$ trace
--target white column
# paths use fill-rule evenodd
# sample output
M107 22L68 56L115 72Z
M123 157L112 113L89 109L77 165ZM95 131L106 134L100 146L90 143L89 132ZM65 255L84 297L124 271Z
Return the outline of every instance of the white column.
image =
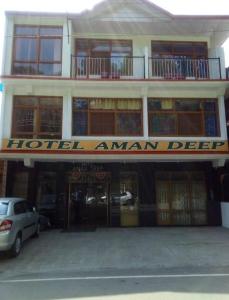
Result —
M67 140L71 139L72 135L72 97L70 91L68 94L63 97L63 110L62 127L62 139L67 139Z
M3 139L7 139L11 137L12 120L13 108L13 94L12 90L8 90L6 86L5 91L3 94L3 98L2 115L3 113L2 122L3 122L2 137Z
M67 19L63 27L63 36L62 55L62 76L65 77L70 77L71 71L71 57L72 39L72 25L71 21Z
M8 17L6 18L5 31L5 36L3 50L3 55L2 74L5 75L10 75L11 73L11 68L13 48L13 41L14 29L14 25L13 18L12 17Z
M218 105L219 117L220 131L221 137L222 139L227 140L227 133L226 118L225 109L224 96L218 96Z
M143 96L143 134L145 139L148 139L148 109L147 96Z
M149 77L149 58L148 49L147 45L144 49L145 60L144 64L145 62L145 79L148 79Z
M4 90L2 94L1 96L0 94L0 149L2 149L2 144L3 134L4 122L3 124L4 120L4 111L5 95L5 87Z

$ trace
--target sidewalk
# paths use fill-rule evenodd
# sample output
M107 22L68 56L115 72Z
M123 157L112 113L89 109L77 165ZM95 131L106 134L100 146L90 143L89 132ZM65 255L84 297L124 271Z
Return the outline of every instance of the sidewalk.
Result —
M0 257L0 277L7 276L30 273L40 273L61 271L62 272L84 272L114 269L118 270L133 269L144 269L209 267L229 267L229 230L219 227L202 227L198 228L100 228L93 232L85 232L63 233L57 230L42 232L39 239L31 239L27 241L19 257L15 259L8 259L3 256Z

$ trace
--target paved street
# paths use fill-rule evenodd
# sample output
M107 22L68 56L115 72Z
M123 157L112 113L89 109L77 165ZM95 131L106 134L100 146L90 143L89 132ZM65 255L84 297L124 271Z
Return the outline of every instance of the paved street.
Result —
M98 229L94 232L61 233L57 230L42 233L40 239L31 239L25 245L21 254L17 259L9 260L4 256L0 256L0 284L1 300L24 299L117 299L225 299L229 299L229 230L218 227L203 227L201 228L140 228L124 229L118 228Z

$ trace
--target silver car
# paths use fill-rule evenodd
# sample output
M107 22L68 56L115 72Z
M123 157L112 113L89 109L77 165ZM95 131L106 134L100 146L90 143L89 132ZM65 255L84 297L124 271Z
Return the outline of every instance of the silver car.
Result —
M22 243L27 239L32 236L39 237L40 226L39 219L39 215L34 209L28 205L27 201L21 198L0 198L0 251L7 251L11 257L15 257L19 255L22 247Z

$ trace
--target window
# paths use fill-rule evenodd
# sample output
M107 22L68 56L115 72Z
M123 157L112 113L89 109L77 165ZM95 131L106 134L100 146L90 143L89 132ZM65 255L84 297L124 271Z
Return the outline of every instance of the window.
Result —
M25 203L26 202L23 201L15 203L14 207L14 211L15 215L17 215L21 214L26 213L26 208Z
M209 78L209 68L207 44L206 42L185 42L163 41L152 41L152 76L157 76L164 77L168 79L182 79L187 77L204 78Z
M6 215L8 210L8 203L6 202L0 202L0 215Z
M128 40L114 40L92 39L76 39L76 56L77 74L86 75L87 71L91 75L100 75L104 77L114 76L118 74L120 75L131 76L133 68L132 53L132 41Z
M206 225L207 221L207 195L205 177L204 173L200 172L168 172L160 172L156 173L156 183L157 221L159 225Z
M218 120L217 104L217 100L213 99L156 99L150 98L152 99L148 99L148 108L149 130L149 136L204 136L213 137L219 135Z
M14 99L12 136L15 138L51 138L56 139L62 137L62 98L58 97L35 97L19 96L15 96Z
M78 98L73 100L73 125L72 129L73 135L78 136L86 136L90 135L95 136L141 136L143 131L142 126L142 99L100 99L96 98L90 99L82 99Z
M42 75L47 75L59 76L61 75L62 53L62 27L28 26L20 25L16 25L15 28L14 47L13 58L12 73L15 74L35 75L33 74Z

